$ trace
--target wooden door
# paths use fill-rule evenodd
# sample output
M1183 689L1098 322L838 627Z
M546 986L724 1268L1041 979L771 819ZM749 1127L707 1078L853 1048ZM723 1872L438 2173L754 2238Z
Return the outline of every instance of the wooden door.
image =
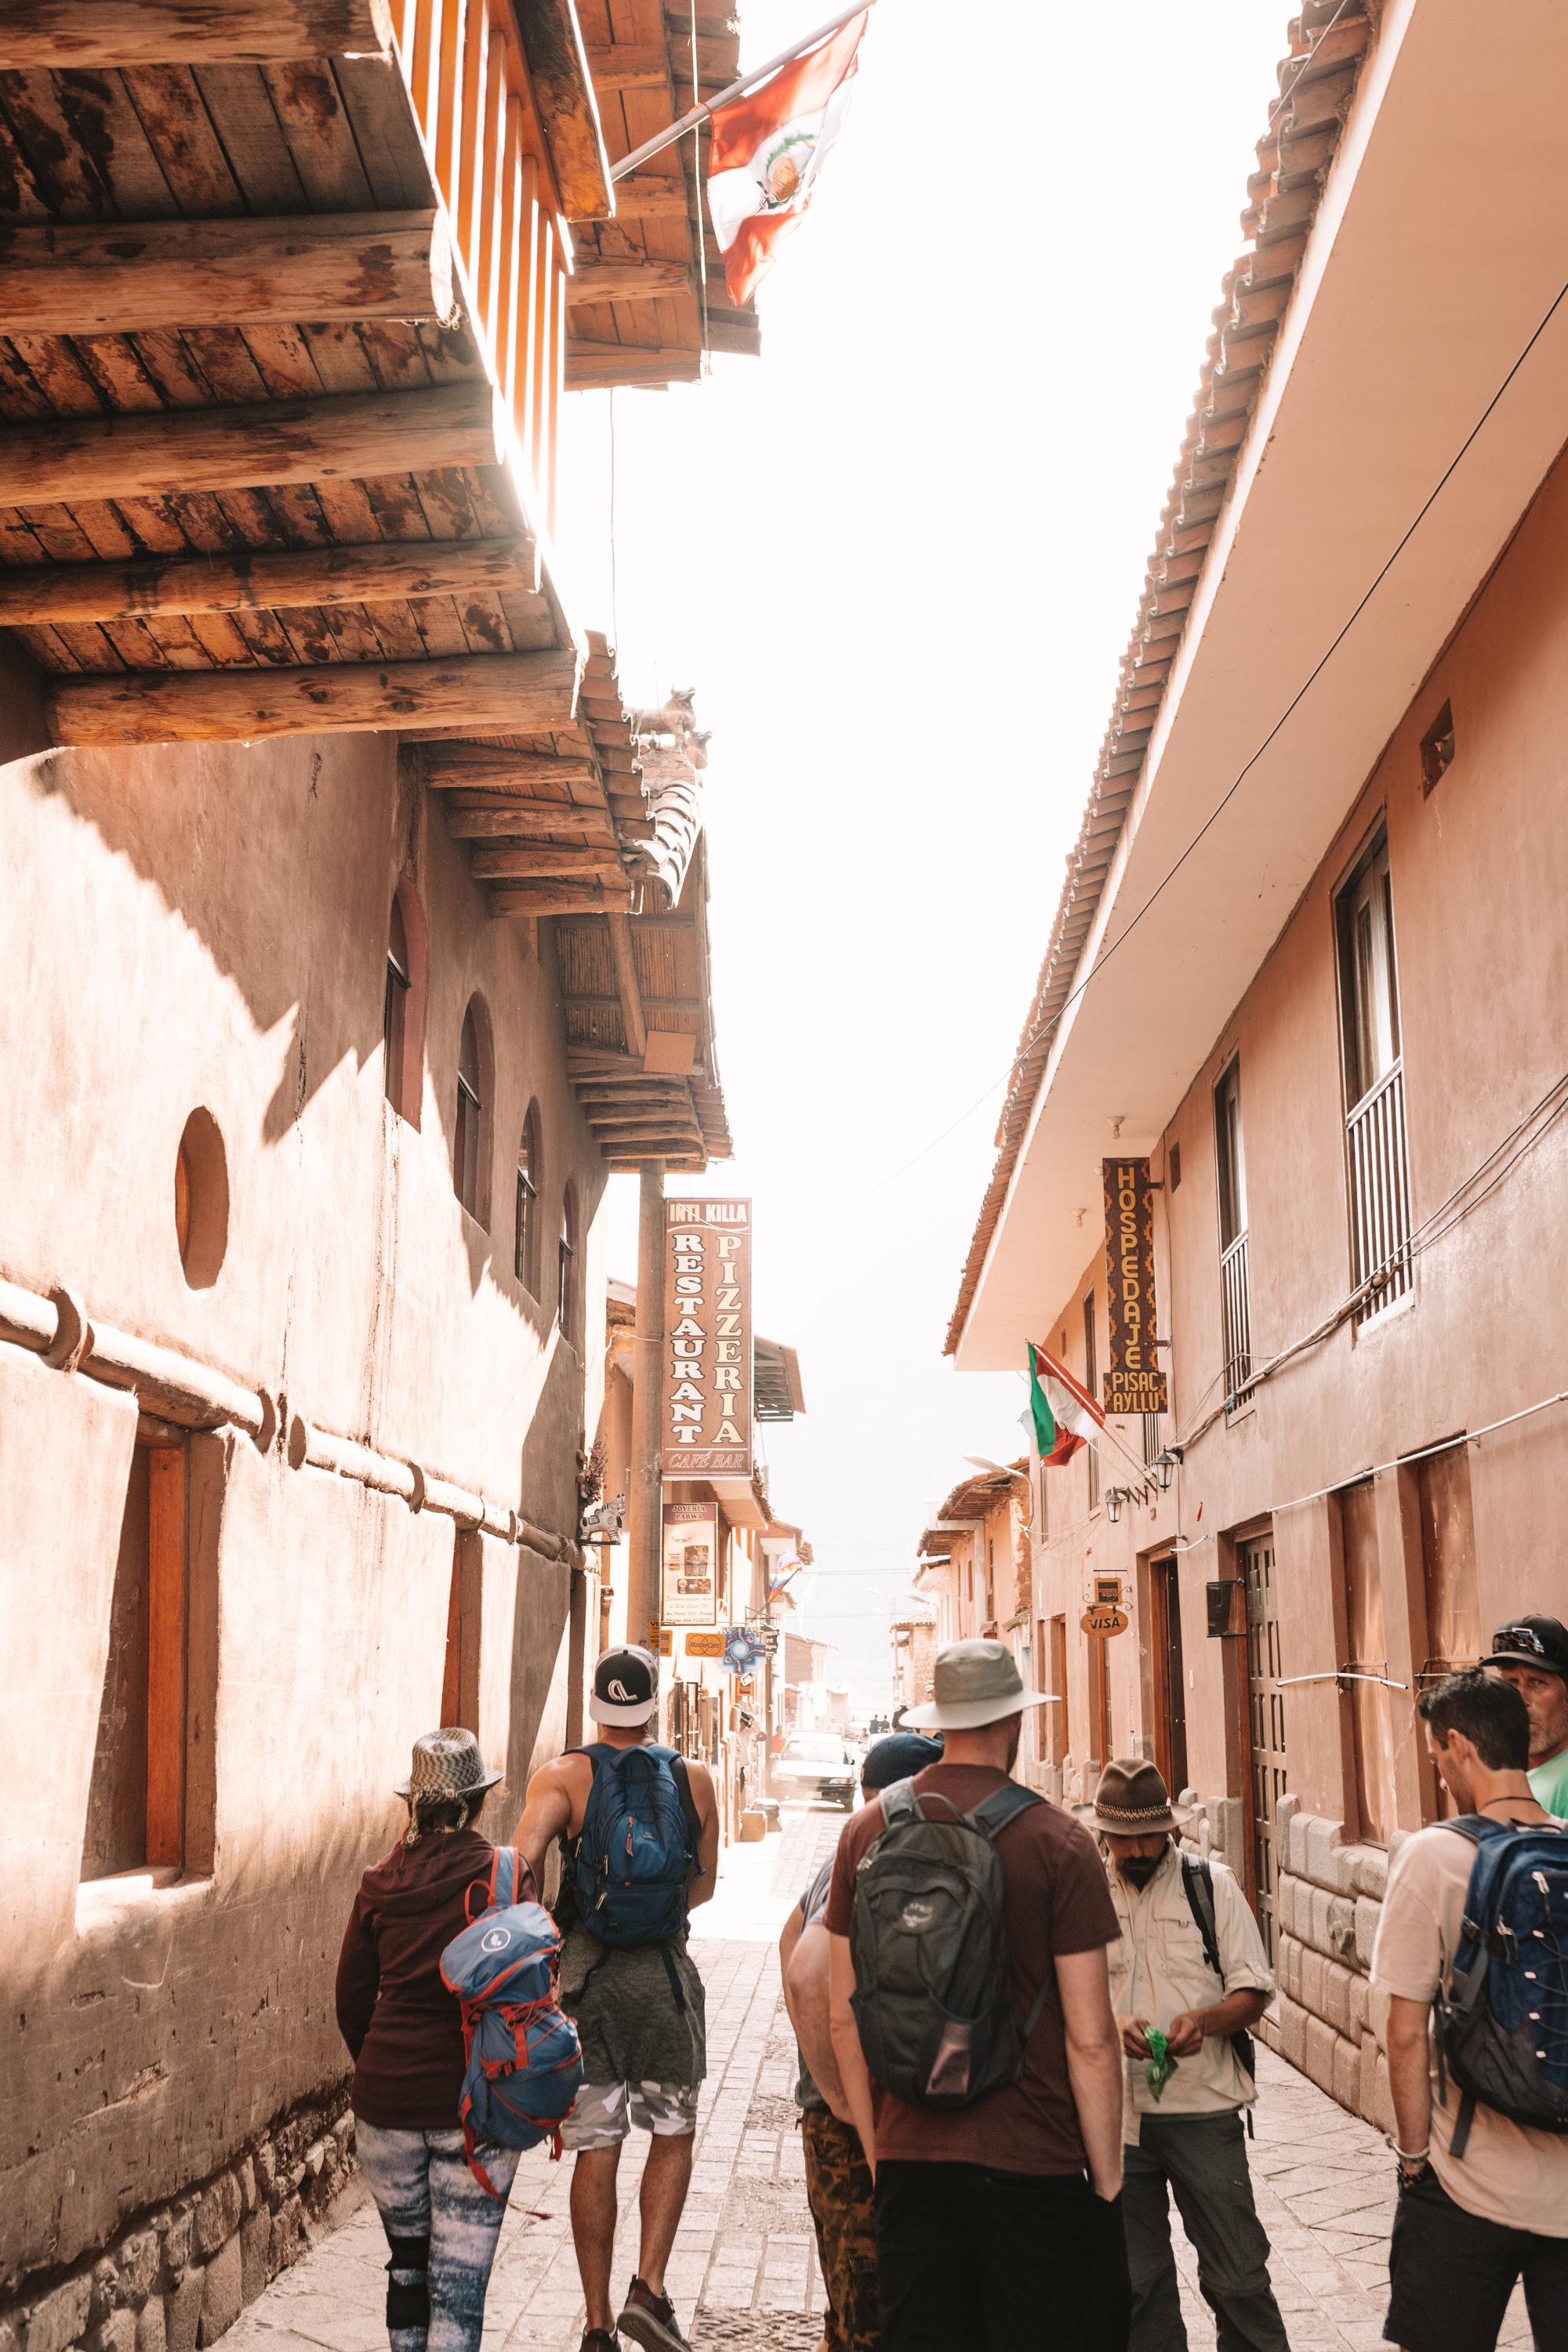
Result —
M1484 1650L1477 1584L1468 1446L1463 1442L1419 1464L1418 1482L1426 1615L1426 1657L1417 1677L1417 1689L1425 1689L1449 1674L1474 1665ZM1428 1797L1440 1818L1452 1817L1459 1809L1435 1772L1428 1780Z
M1154 1739L1156 1760L1172 1799L1178 1799L1188 1777L1185 1713L1185 1671L1184 1664L1177 1564L1173 1555L1149 1563L1151 1662L1154 1707Z
M1276 1953L1275 1916L1277 1880L1274 1845L1276 1805L1288 1790L1288 1766L1273 1538L1271 1530L1240 1546L1247 1618L1247 1675L1252 1789L1254 1890L1258 1924L1271 1964Z
M1049 1620L1049 1678L1047 1688L1056 1695L1056 1703L1047 1709L1050 1719L1050 1761L1055 1768L1063 1766L1070 1748L1068 1690L1068 1648L1066 1614L1060 1614Z
M1361 1836L1365 1843L1384 1846L1395 1820L1394 1785L1394 1740L1387 1687L1373 1680L1354 1678L1387 1675L1386 1649L1373 1484L1368 1479L1341 1495L1349 1656L1345 1660L1352 1712L1355 1771Z

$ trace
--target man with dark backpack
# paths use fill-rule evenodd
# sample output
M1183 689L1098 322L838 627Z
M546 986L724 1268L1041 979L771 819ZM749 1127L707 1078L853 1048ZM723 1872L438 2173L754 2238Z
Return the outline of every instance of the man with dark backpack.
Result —
M1531 1723L1523 1697L1505 1681L1477 1670L1450 1675L1419 1698L1428 1752L1460 1815L1414 1833L1391 1867L1373 1960L1373 1989L1389 2000L1386 2039L1399 2190L1390 2252L1391 2302L1384 2336L1410 2352L1492 2352L1516 2282L1522 2278L1536 2352L1562 2352L1568 2344L1568 1830L1536 1802L1527 1778Z
M1177 1841L1185 1815L1172 1804L1157 1767L1134 1758L1107 1764L1092 1803L1078 1812L1107 1850L1110 1892L1122 1932L1110 1965L1111 1998L1125 2059L1123 2209L1132 2294L1131 2352L1187 2352L1168 2210L1172 2193L1198 2256L1199 2289L1217 2317L1220 2343L1239 2352L1288 2352L1287 2331L1268 2280L1268 2240L1256 2212L1240 2114L1257 2096L1251 2029L1257 2025L1274 1990L1261 1936L1240 1886L1225 1865L1184 1855Z
M644 1648L630 1646L606 1653L597 1663L588 1712L601 1729L597 1742L568 1752L533 1776L514 1841L542 1885L547 1847L559 1838L563 1865L555 1915L563 1933L559 2005L577 2024L586 2080L562 2130L563 2146L575 2154L570 2218L587 2311L582 2352L617 2352L618 2332L650 2352L689 2352L664 2289L665 2271L689 2184L699 2087L706 2071L704 1987L687 1948L688 1913L715 1891L719 1832L718 1800L708 1769L649 1740L658 1704L658 1661ZM617 2320L609 2299L620 2148L634 2122L652 2137L640 2191L639 2265Z
M1063 1811L1011 1781L1024 1710L1042 1698L1024 1689L1009 1648L995 1640L966 1640L938 1651L932 1703L905 1710L903 1727L942 1731L944 1759L868 1800L842 1832L826 1901L832 2039L847 2101L872 2168L882 2352L1099 2352L1126 2346L1127 2271L1121 2217L1121 2062L1108 1991L1106 1947L1116 1939L1117 1922L1094 1842Z

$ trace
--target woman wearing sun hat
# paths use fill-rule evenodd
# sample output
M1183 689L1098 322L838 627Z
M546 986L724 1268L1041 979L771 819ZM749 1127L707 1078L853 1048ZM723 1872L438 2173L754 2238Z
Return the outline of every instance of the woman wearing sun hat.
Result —
M357 2152L390 2242L386 2320L392 2352L478 2352L487 2287L518 2152L479 2142L476 2151L503 2200L487 2195L468 2163L458 2108L466 2063L458 2005L440 1981L439 1954L466 1926L465 1895L472 1883L489 1881L496 1849L476 1826L486 1798L503 1775L487 1770L472 1732L448 1726L416 1740L410 1777L395 1790L408 1808L408 1829L383 1860L365 1870L344 1937L336 1981L337 2022L356 2064L352 2095ZM519 1859L518 1900L535 1899L532 1875Z

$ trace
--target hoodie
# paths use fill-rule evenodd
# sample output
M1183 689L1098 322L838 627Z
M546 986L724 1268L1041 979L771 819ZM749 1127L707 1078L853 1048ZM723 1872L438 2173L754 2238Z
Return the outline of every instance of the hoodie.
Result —
M336 2011L340 2029L356 2064L351 2100L356 2118L382 2128L424 2130L458 2128L465 2056L459 2005L440 1981L440 1953L466 1927L465 1892L478 1881L473 1907L477 1917L489 1880L495 1849L476 1829L452 1833L428 1832L412 1850L398 1843L385 1858L365 1871L343 1938L336 1980ZM525 1865L520 1872L518 1900L538 1899Z

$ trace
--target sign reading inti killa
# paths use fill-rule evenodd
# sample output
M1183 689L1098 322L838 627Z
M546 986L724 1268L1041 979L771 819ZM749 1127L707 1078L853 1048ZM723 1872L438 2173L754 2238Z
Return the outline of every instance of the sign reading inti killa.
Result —
M671 1200L666 1201L666 1350L661 1468L666 1480L722 1475L750 1480L752 1467L752 1344L751 1306L751 1202Z
M1156 1318L1152 1231L1152 1205L1148 1159L1106 1159L1102 1163L1106 1213L1110 1359L1104 1380L1106 1412L1112 1415L1166 1412L1166 1382L1155 1354Z

